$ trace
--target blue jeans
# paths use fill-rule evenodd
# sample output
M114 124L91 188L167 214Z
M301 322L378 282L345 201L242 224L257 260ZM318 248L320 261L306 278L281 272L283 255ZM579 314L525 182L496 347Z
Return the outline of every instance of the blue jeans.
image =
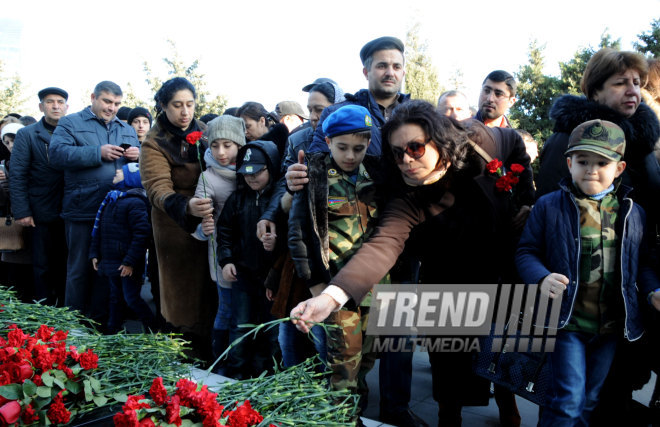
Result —
M598 395L607 376L615 353L618 338L612 334L604 335L597 335L586 333L560 330L557 335L554 352L550 353L549 359L552 374L551 395L551 400L548 406L543 409L539 422L539 426L588 426L589 418L598 401Z
M231 326L232 312L232 288L224 288L217 284L218 296L218 310L214 321L213 330L229 330Z
M110 297L109 312L108 329L113 332L121 329L123 324L122 310L123 306L122 302L125 301L129 308L132 310L147 329L155 329L154 324L154 316L150 308L140 295L141 285L131 277L110 276L106 278L109 283L110 289Z
M73 221L65 220L65 233L68 250L66 288L65 293L65 305L69 307L80 311L88 317L103 324L107 321L109 289L107 281L101 280L94 270L88 255L91 243L91 237L94 221Z
M309 357L313 356L314 352L309 351L313 345L320 358L324 363L327 361L327 350L325 330L319 325L312 327L311 331L314 336L308 335L298 331L294 324L290 322L286 322L279 325L279 334L278 339L282 354L283 363L285 367L289 367L297 365L301 363Z

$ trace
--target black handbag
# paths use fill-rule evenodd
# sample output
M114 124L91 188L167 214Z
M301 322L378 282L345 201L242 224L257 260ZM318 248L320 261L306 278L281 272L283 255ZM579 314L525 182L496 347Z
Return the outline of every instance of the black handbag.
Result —
M494 341L501 338L494 338L493 334L480 339L480 352L476 354L473 365L473 369L477 375L505 388L510 391L540 406L546 406L549 402L549 392L551 385L551 372L550 365L547 361L548 354L544 351L540 352L522 351L515 351L509 348L527 337L520 338L520 327L515 334L508 334L510 324L507 325L501 340L503 346L500 352L492 352ZM522 317L511 321L521 322Z

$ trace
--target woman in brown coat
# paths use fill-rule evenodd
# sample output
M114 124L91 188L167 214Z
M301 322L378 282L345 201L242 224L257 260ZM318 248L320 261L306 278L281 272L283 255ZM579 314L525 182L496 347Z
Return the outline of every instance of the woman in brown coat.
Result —
M192 342L198 357L210 359L210 332L217 302L217 296L209 278L206 242L200 242L190 235L204 216L211 215L213 210L211 200L193 197L201 170L199 154L203 157L206 146L200 141L198 145L189 144L185 139L190 133L203 130L205 125L194 118L196 91L186 78L177 77L166 81L155 96L157 115L156 122L141 147L140 165L142 180L152 206L152 224L159 267L161 312L167 322L186 335Z

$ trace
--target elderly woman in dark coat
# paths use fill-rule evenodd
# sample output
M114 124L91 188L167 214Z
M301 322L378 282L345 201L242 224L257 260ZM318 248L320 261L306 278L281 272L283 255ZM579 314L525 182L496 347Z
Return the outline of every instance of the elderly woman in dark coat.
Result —
M185 78L178 77L165 82L155 96L158 115L141 148L140 165L142 180L152 206L152 223L159 267L160 289L160 308L166 321L188 335L198 356L210 359L210 332L217 301L217 296L209 278L206 242L200 242L190 235L204 216L211 215L213 210L211 200L193 197L201 171L198 149L202 155L206 148L204 144L194 145L187 142L186 137L193 132L202 131L206 126L194 118L196 90Z

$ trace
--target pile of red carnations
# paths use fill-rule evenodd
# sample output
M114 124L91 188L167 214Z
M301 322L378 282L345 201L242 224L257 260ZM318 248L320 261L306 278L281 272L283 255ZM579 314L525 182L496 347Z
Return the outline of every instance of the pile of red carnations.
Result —
M263 416L253 409L247 399L240 407L237 402L234 409L226 409L217 402L217 393L211 393L206 385L200 386L195 382L185 379L179 380L176 384L176 389L171 396L164 385L161 377L155 378L149 391L150 399L146 399L144 395L130 395L122 408L123 412L117 413L113 419L116 427L136 427L170 425L180 426L185 425L202 425L206 427L224 426L245 427L257 425L263 421Z
M28 425L67 424L76 410L76 404L82 402L93 402L100 407L108 400L99 394L100 383L90 375L92 371L98 368L98 357L90 348L80 354L74 345L67 348L66 341L68 331L59 331L42 324L34 335L28 335L15 325L9 326L7 336L0 336L0 425Z

